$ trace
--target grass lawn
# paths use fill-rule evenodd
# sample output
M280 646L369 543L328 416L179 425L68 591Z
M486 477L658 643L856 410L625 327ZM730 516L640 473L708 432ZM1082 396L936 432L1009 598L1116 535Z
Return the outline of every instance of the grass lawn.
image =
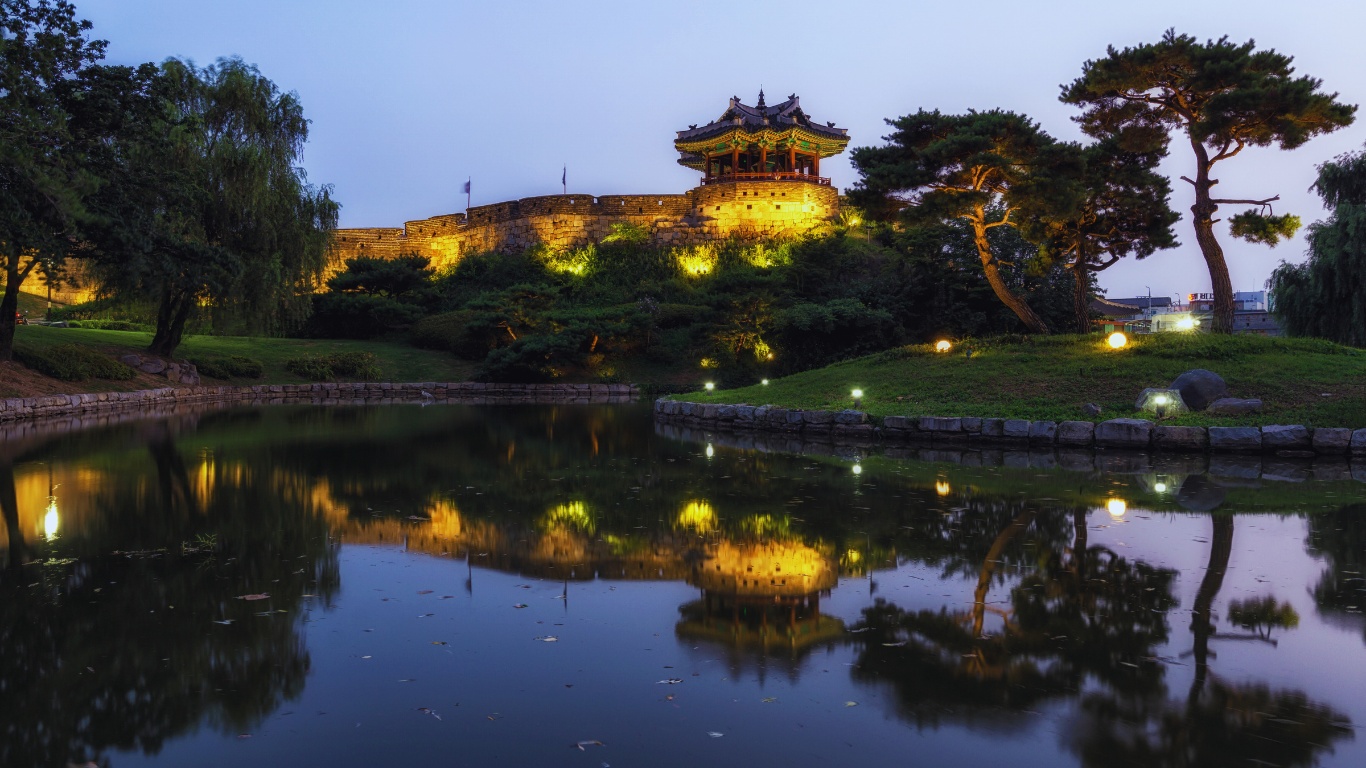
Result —
M1136 415L1133 402L1144 387L1165 387L1179 374L1192 368L1210 369L1226 379L1230 396L1263 400L1262 413L1245 417L1217 417L1189 414L1168 418L1163 423L1189 425L1303 424L1307 426L1366 428L1366 351L1317 340L1234 336L1160 334L1132 338L1126 349L1110 350L1099 336L1058 336L965 342L942 354L925 345L904 347L775 380L768 385L721 391L696 391L676 398L697 402L768 404L807 409L852 408L851 389L863 389L862 409L875 416L898 415L974 416L1054 420L1088 420L1081 407L1093 402L1105 410L1095 421Z
M192 360L197 357L238 355L259 360L264 366L264 376L259 379L233 380L221 383L250 384L305 383L304 379L286 370L283 363L290 358L350 351L364 351L376 354L383 380L411 382L428 381L467 381L476 367L475 363L459 360L448 354L418 349L404 344L386 342L205 336L187 336L177 350L176 358ZM39 347L67 343L77 343L100 349L112 354L141 353L151 341L151 334L144 332L30 326L17 327L16 345ZM77 381L70 391L94 391Z

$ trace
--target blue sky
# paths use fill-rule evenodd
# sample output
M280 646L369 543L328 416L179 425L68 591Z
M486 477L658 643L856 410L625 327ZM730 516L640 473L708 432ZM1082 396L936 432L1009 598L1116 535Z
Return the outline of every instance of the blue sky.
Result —
M221 56L240 55L286 90L297 91L313 124L304 160L311 182L333 184L344 226L384 226L465 209L463 182L471 177L475 205L560 191L561 167L568 166L569 191L597 194L682 192L696 184L698 174L676 164L673 131L717 118L733 94L752 104L761 85L772 102L796 91L812 118L849 128L852 146L880 143L887 119L925 108L949 112L1000 107L1029 115L1056 137L1080 140L1071 108L1056 101L1060 85L1077 77L1085 60L1102 56L1108 43L1119 47L1156 40L1167 27L1202 38L1227 36L1293 55L1297 71L1322 79L1326 90L1353 104L1366 103L1366 47L1359 42L1366 9L1354 2L1191 2L926 2L695 0L679 2L359 0L75 0L79 14L95 23L94 35L110 41L108 61L129 64L175 56L206 64ZM1281 194L1283 208L1313 222L1326 214L1309 188L1318 164L1366 143L1365 114L1360 123L1288 153L1253 149L1216 169L1222 196L1258 198ZM1207 292L1210 283L1188 222L1190 196L1178 179L1172 205L1186 217L1176 226L1182 247L1138 262L1124 261L1100 276L1111 296ZM1303 238L1271 249L1223 238L1235 290L1259 290L1278 261L1304 259ZM823 161L821 170L843 189L858 179L844 155ZM1175 142L1164 172L1191 175L1190 147Z

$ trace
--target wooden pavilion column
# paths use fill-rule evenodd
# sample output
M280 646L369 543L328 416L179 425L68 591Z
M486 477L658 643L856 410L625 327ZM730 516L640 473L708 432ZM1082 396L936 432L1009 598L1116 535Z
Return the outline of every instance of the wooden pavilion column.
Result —
M762 144L760 146L760 156L759 173L767 173L767 149L766 145Z
M812 156L812 171L813 175L818 176L820 175L819 164L820 157L818 149Z
M732 164L731 168L733 176L739 172L739 149L738 142L732 143Z
M792 173L796 173L796 158L795 143L789 141L788 148L788 172Z

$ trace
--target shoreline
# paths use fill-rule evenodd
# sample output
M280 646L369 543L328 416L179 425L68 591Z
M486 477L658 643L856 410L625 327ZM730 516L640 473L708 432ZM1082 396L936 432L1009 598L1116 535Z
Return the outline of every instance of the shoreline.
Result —
M858 410L831 411L790 409L767 405L759 406L698 403L660 398L653 403L655 421L686 427L741 433L756 432L856 444L948 448L1024 448L1104 451L1110 449L1164 453L1270 455L1279 458L1308 458L1338 456L1366 457L1366 429L1311 428L1300 425L1268 425L1257 427L1210 427L1162 425L1146 419L1120 418L1102 422L1076 421L1040 421L970 417L904 416L872 417Z
M435 402L466 404L565 403L624 403L638 400L641 392L635 384L490 384L466 382L341 382L283 385L170 387L146 390L76 394L58 394L0 400L0 424L29 421L51 417L69 417L152 410L179 405L202 404L222 405L257 404L262 405L293 404L348 405Z

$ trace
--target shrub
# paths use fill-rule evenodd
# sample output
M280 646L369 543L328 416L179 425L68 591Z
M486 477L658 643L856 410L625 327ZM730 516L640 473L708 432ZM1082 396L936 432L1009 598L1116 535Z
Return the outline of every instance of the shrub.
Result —
M45 348L37 348L26 346L15 346L14 358L26 367L48 376L66 381L80 382L93 378L112 380L128 380L137 376L134 369L86 346L68 343Z
M335 353L323 356L304 356L287 360L284 364L286 369L300 377L314 381L319 381L343 378L366 380L377 380L381 375L376 356L372 353L359 351Z
M412 344L420 348L446 351L470 357L481 357L488 352L488 346L471 331L470 324L476 313L466 310L443 313L426 317L414 324L409 331L409 337Z
M198 357L191 360L201 374L210 377L220 379L243 378L257 379L263 377L264 369L262 362L254 359L242 356L219 356Z
M68 321L68 327L118 331L148 331L152 328L144 324L122 320L74 320Z
M369 294L327 293L313 296L313 312L305 331L307 335L318 338L368 339L390 331L404 329L423 316L424 310L420 306L404 303L389 297Z

